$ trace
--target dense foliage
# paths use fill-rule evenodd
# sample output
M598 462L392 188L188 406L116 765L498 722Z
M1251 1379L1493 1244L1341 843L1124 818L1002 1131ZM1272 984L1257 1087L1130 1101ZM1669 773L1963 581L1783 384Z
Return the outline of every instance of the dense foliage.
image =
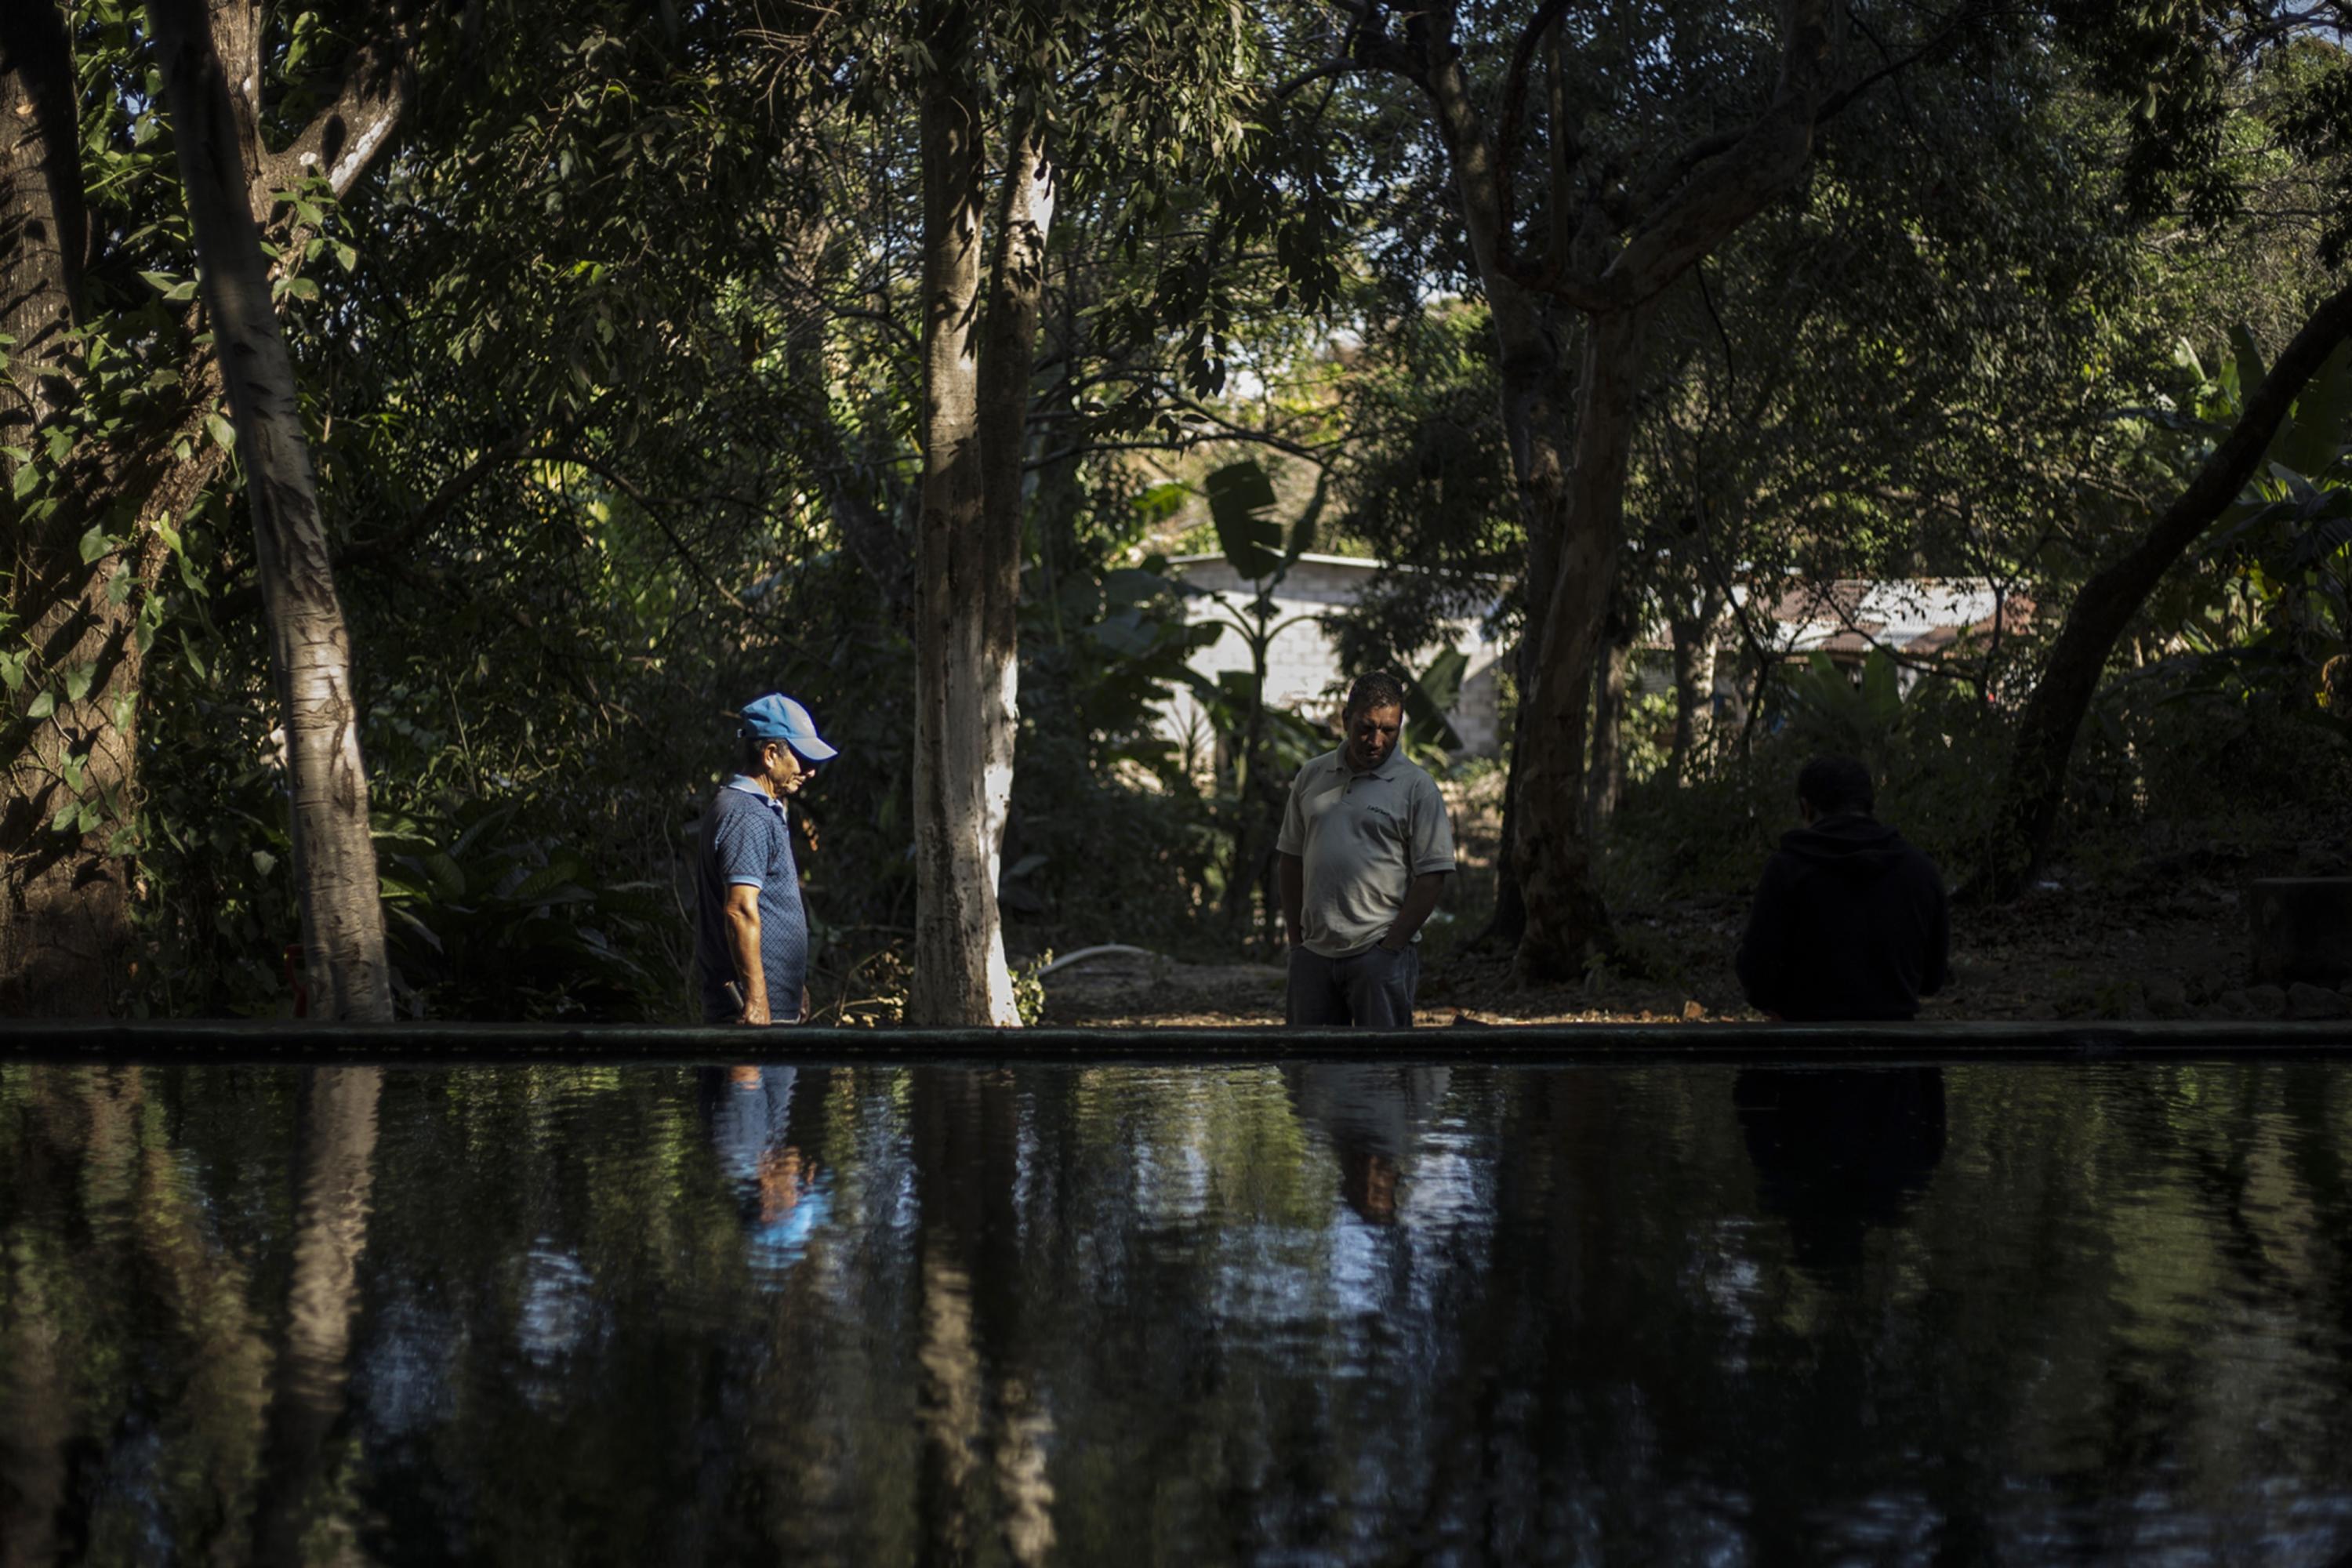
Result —
M315 175L286 190L271 239L353 647L400 1005L415 1016L682 1016L688 989L690 825L732 758L729 710L763 689L801 693L842 750L796 812L826 1010L889 1016L911 922L908 557L922 412L915 96L929 11L516 3L404 18L414 89L394 142L341 195ZM1739 882L1760 846L1754 816L1802 748L1832 743L1869 756L1938 856L1969 863L1992 825L1981 783L2073 592L2179 494L2315 299L2340 286L2352 66L2326 25L2279 38L2227 7L2058 18L2032 37L1961 14L1825 117L1803 178L1657 300L1642 377L1612 639L1634 687L1612 744L1633 788L1606 840L1619 899ZM1205 682L1186 666L1210 614L1167 564L1181 542L1221 550L1265 583L1309 543L1403 563L1330 630L1349 666L1389 663L1444 691L1448 627L1479 616L1507 635L1526 616L1526 547L1488 315L1444 163L1409 103L1328 65L1328 18L1314 6L1202 19L1150 6L1088 37L1011 5L989 14L982 71L1050 104L1065 149L1026 433L1019 761L1000 889L1016 959L1100 941L1223 952L1263 930L1269 786L1316 743L1325 715L1268 712L1262 680ZM90 240L68 366L74 390L9 416L1 659L15 751L11 855L83 850L124 871L136 939L103 984L108 1006L178 1014L290 1010L295 933L279 730L251 539L211 390L187 232L140 14L111 0L66 5ZM2340 775L2352 728L2352 362L2341 349L2303 394L2255 483L2132 620L2075 757L2074 820L2214 809L2220 756L2265 757L2283 790ZM1765 609L1785 583L1885 575L1987 579L2035 612L1940 656L1823 670L1777 649ZM1633 143L1748 115L1756 93L1743 7L1670 6L1674 47L1570 34L1559 73ZM381 17L289 5L267 14L263 140L287 146L362 56ZM42 617L60 592L114 596L146 661L135 684L56 655ZM1667 649L1737 661L1746 715L1719 725ZM1161 732L1160 705L1190 688L1228 743L1216 757ZM85 785L106 725L136 740L135 783ZM1468 47L1503 62L1527 19L1478 11ZM112 578L61 590L40 542L70 522L67 560ZM1215 504L1247 459L1260 497L1229 519ZM1554 111L1539 101L1516 133L1540 158ZM188 480L156 510L153 462Z

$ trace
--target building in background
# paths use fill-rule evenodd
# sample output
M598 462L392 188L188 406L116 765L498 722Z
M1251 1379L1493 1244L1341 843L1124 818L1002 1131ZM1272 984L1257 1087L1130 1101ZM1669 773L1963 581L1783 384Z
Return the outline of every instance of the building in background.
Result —
M1762 651L1776 663L1801 663L1819 652L1853 673L1874 650L1883 650L1896 662L1898 689L1907 695L1927 667L1948 658L1982 658L1999 638L2015 637L2026 628L2035 609L2031 598L1984 579L1920 578L1876 580L1790 581L1779 589L1761 635ZM1756 661L1727 616L1712 631L1712 706L1718 721L1741 722L1755 682ZM1628 686L1635 694L1671 693L1674 682L1673 646L1661 627L1644 636L1636 649ZM1752 592L1742 585L1734 594L1743 606Z
M2021 631L2032 612L2032 601L1982 579L1924 579L1789 581L1776 593L1762 648L1777 663L1802 662L1817 651L1854 670L1875 647L1896 659L1901 689L1907 693L1924 666L1954 655L1979 656L1993 638ZM1354 671L1343 670L1319 617L1353 605L1381 573L1404 569L1370 559L1310 553L1300 556L1273 595L1275 636L1269 649L1265 700L1318 721L1332 718ZM1468 661L1448 720L1463 742L1458 756L1494 756L1501 752L1499 676L1510 646L1486 635L1480 616L1456 624L1452 646ZM1717 722L1741 723L1755 680L1755 660L1727 616L1712 630L1710 707ZM1251 602L1255 589L1219 553L1174 557L1170 570L1194 589L1223 595L1237 609ZM1206 763L1226 738L1213 733L1197 697L1181 689L1162 709L1161 731ZM1674 652L1662 626L1644 634L1634 648L1627 686L1636 695L1673 691ZM1218 641L1194 653L1189 664L1207 680L1251 667L1247 639L1230 626ZM1195 623L1220 618L1213 603L1192 597L1187 615ZM1752 590L1736 590L1744 605Z
M1299 556L1273 595L1274 624L1290 623L1270 645L1265 697L1268 704L1335 723L1336 710L1355 671L1341 670L1331 639L1316 618L1353 605L1381 573L1402 569L1370 559L1309 553ZM1452 646L1467 658L1456 701L1446 717L1464 744L1458 755L1489 756L1500 753L1498 660L1507 645L1486 637L1477 618L1457 625ZM1172 558L1170 571L1193 588L1223 595L1236 608L1246 606L1256 591L1221 554L1195 554ZM1163 713L1164 732L1179 743L1206 748L1220 738L1206 733L1206 717L1192 692L1179 690ZM1228 628L1221 639L1192 656L1191 668L1212 682L1224 671L1247 670L1251 663L1247 641L1238 629ZM1188 600L1190 620L1200 622L1218 619L1214 605L1194 597Z

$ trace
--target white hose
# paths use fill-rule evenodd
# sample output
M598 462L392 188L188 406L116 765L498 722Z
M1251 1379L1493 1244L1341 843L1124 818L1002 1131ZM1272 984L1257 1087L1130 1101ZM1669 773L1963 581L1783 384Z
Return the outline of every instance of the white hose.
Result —
M1091 946L1063 955L1040 967L1035 973L1041 977L1084 960L1108 954L1132 954L1148 958L1158 956L1148 950L1128 944L1110 943Z

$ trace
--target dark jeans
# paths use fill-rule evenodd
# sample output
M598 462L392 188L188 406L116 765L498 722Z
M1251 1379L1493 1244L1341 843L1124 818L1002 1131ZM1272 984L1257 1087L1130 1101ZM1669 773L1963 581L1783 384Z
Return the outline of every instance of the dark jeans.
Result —
M1376 943L1360 952L1333 960L1301 946L1291 948L1288 958L1286 1022L1292 1026L1411 1027L1418 975L1418 945L1393 953Z

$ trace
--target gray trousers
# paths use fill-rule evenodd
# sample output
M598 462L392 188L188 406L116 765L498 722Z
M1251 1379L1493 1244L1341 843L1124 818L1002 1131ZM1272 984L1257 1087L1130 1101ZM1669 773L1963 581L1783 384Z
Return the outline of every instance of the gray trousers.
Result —
M1324 957L1301 945L1290 949L1288 957L1286 1023L1291 1026L1350 1026L1378 1028L1411 1028L1418 978L1418 945L1413 943L1395 954L1377 944L1338 959Z

